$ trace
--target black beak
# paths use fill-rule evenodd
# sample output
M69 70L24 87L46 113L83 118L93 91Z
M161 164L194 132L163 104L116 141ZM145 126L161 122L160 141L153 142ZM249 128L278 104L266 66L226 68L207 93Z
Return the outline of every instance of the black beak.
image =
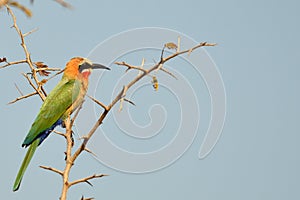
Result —
M81 72L86 69L104 69L109 70L111 69L105 66L100 64L96 64L95 62L95 64L91 64L87 62L84 63L79 66L79 71Z
M99 64L95 64L97 63L93 64L92 64L91 68L94 69L104 69L109 70L111 69L103 65Z

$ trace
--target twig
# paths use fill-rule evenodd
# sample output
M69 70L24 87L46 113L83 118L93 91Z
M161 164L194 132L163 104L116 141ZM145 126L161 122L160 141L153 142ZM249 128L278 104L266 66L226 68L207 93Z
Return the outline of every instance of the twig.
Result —
M93 200L96 199L92 197L88 198L85 198L83 195L80 200Z
M125 98L124 97L124 101L125 101L133 105L134 106L136 106L134 102Z
M56 0L54 1L60 4L60 5L64 7L69 9L73 9L73 6L72 5L68 3L63 0Z
M65 134L61 132L54 130L53 132L57 134L66 138Z
M25 43L24 34L23 35L17 24L16 18L13 12L9 6L7 5L5 5L9 14L11 15L13 22L13 26L21 40L21 45L25 54L26 59L21 61L16 61L19 62L15 64L17 64L26 62L31 70L32 76L35 82L38 87L37 87L31 82L27 76L25 76L30 83L30 84L36 91L39 95L42 100L44 101L46 97L45 91L43 91L43 89L41 85L39 85L39 81L37 77L36 72L31 59L30 54Z
M142 61L140 68L143 69L145 62L145 58L143 58ZM143 72L142 71L139 71L138 75L141 75L139 74ZM143 70L144 74L145 72Z
M59 71L55 74L48 78L47 81L49 81L51 79L64 72L64 69L60 69L60 71Z
M59 71L60 73L61 69L59 68L38 68L33 70L37 71L35 72L42 71Z
M34 84L27 75L28 74L22 73L22 75L26 78L29 83L33 88L39 95L42 99L44 101L46 97L45 96Z
M63 172L55 168L50 167L46 166L39 166L40 168L54 172L62 176L63 176Z
M4 5L8 3L9 0L0 0L0 8Z
M25 37L33 33L34 31L35 33L38 29L39 28L34 28L34 29L24 34L23 33L23 37Z
M87 95L88 97L89 98L97 104L99 105L106 110L107 110L107 106L98 100L93 97L92 97L89 95Z
M37 91L34 92L29 94L19 97L12 101L7 104L12 104L20 100L33 96L39 93L35 92Z
M181 39L179 35L178 37L177 44L177 48L176 52L180 52L181 44Z
M72 127L79 113L82 108L82 106L84 102L84 99L80 104L76 110L76 111L72 119L71 120L70 127Z
M24 95L20 89L17 85L18 84L14 83L15 86L20 95L23 96Z
M126 95L127 89L129 89L125 86L123 86L122 94L121 95L120 104L119 111L122 111L123 107L124 98Z
M12 0L8 0L5 5L8 6L8 5L16 8L22 11L27 17L31 17L32 15L32 13L30 9L29 9L25 6L21 4L17 1Z
M66 132L65 136L67 144L66 157L66 165L64 170L63 171L63 186L61 195L60 200L66 200L67 196L67 192L70 186L69 181L69 175L72 165L73 167L74 161L71 157L72 155L72 150L73 142L72 137L71 120L69 115L66 121L65 119Z
M2 66L0 66L0 69L5 68L9 66L20 64L24 63L28 63L27 62L26 60L18 60L20 61L6 62L8 63Z
M106 176L109 176L105 174L101 174L97 175L95 174L91 176L90 176L80 179L74 181L69 183L69 185L70 187L79 183L85 183L83 182L90 184L88 181L92 179L99 178Z
M166 69L162 67L161 66L160 70L168 74L177 80L178 79L174 74L170 72Z
M126 66L127 67L126 72L132 69L140 70L141 71L145 73L147 73L147 70L144 69L138 66L136 66L130 65L123 61L124 62L115 62L116 65Z
M85 151L91 154L95 157L97 157L97 155L90 150L91 149L85 148Z

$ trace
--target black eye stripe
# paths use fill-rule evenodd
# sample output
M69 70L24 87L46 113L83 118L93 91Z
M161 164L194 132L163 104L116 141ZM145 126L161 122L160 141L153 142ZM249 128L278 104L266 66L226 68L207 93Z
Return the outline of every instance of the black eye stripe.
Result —
M80 65L79 66L79 72L81 73L83 70L92 68L92 65L86 62Z

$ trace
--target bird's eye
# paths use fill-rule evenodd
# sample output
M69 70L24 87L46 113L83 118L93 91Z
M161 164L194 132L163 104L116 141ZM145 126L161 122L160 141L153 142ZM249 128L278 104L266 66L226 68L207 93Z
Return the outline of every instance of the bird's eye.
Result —
M81 73L83 70L92 68L92 65L86 62L85 62L80 65L79 66L79 72Z

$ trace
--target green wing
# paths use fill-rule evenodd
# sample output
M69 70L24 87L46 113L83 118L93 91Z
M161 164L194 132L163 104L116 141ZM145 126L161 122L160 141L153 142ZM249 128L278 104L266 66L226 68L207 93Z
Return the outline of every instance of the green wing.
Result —
M51 92L45 100L32 126L23 143L23 146L27 146L31 144L34 140L38 138L41 133L51 127L56 121L62 117L62 116L72 104L78 97L80 91L81 83L77 80L70 80L63 78L58 84Z
M45 100L40 110L40 111L23 143L23 146L27 146L30 145L19 170L13 186L13 191L17 191L19 189L22 179L27 168L33 156L35 151L38 146L40 141L39 134L44 131L51 127L57 120L61 118L66 111L79 96L81 84L78 80L70 80L63 78L58 84L51 92Z

